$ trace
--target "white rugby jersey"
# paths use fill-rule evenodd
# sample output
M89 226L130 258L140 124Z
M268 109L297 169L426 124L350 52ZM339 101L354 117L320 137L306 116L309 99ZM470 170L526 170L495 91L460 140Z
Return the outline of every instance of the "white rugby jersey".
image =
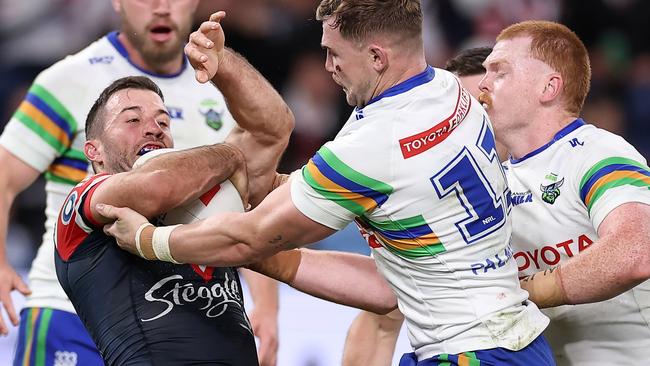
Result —
M46 228L42 244L32 265L29 276L32 293L27 299L26 307L47 307L74 312L74 308L67 298L57 279L54 267L53 227L64 200L71 189L87 175L88 163L83 153L85 121L87 113L104 88L118 78L134 75L146 75L156 82L163 92L167 108L172 118L171 130L176 148L181 149L223 141L235 123L228 111L223 96L212 84L200 84L195 80L193 68L185 61L181 72L175 75L157 75L146 72L131 62L125 49L118 39L118 32L113 32L93 43L75 55L69 56L43 71L36 79L0 137L0 144L33 168L45 173L47 198L46 215Z
M598 239L597 228L608 214L619 205L629 202L639 202L650 204L650 172L643 157L621 137L587 124L578 119L559 131L551 142L520 159L506 162L506 173L512 194L512 212L514 257L523 276L558 265L585 250ZM545 334L555 353L558 365L644 365L650 363L650 282L645 282L621 295L604 302L571 306L563 306L543 310L552 320ZM627 254L611 252L611 256Z
M362 109L356 109L334 140L326 143L292 181L291 191L293 203L306 216L328 227L340 230L355 218L370 245L379 270L386 278L398 296L399 307L405 316L410 340L420 360L444 353L455 354L469 351L502 347L513 350L522 349L541 333L548 321L519 287L516 268L509 245L511 231L506 208L506 185L496 152L492 128L484 111L451 73L428 67L424 72L382 93Z

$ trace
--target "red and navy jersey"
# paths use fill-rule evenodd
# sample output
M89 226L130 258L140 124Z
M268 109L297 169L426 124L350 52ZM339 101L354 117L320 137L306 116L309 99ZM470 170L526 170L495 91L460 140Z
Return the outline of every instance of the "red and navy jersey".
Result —
M245 313L240 281L236 270L232 268L217 268L192 265L177 265L165 262L145 260L120 249L113 238L104 234L101 226L92 218L89 205L91 196L99 185L109 179L111 175L99 174L84 180L70 192L58 217L55 232L56 253L55 258L58 279L108 365L206 364L227 365L258 365L253 333Z

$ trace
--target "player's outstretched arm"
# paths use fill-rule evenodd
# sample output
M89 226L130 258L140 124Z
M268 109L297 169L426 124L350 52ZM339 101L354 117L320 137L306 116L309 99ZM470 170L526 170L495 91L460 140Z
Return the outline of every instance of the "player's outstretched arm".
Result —
M232 50L224 47L225 37L219 22L225 17L225 12L217 12L211 16L210 20L202 23L199 29L190 36L190 40L185 49L191 64L195 67L197 80L204 82L211 80L224 95L229 110L239 125L231 133L226 141L232 143L242 150L247 161L251 194L251 203L256 206L271 189L277 165L288 143L289 137L294 125L294 116L281 97L265 78L242 57Z
M626 291L650 278L650 205L639 203L626 203L612 210L599 226L598 231L599 238L586 250L560 266L522 279L521 284L530 294L530 299L542 308L568 304L576 304L596 302L609 299Z
M342 366L370 365L381 366L390 366L391 364L397 340L404 318L399 309L396 309L385 315L376 314L368 311L361 311L358 316L354 319L348 331L344 347L342 361Z
M176 261L183 263L191 263L222 267L243 265L272 255L280 251L290 249L320 240L332 234L334 230L318 223L303 215L294 205L290 196L290 184L285 184L270 193L260 205L251 211L244 213L221 213L191 224L178 226L163 236L161 233L170 229L160 228L154 234L153 227L141 230L139 238L143 246L156 246L171 254ZM101 215L116 221L112 224L105 226L104 231L117 238L118 244L124 249L138 256L135 246L135 235L142 224L147 222L146 218L131 209L124 207L119 208L109 205L104 205L96 208Z
M150 218L168 211L173 208L198 198L202 194L229 177L233 183L246 184L246 172L245 163L242 153L232 145L222 143L218 144L171 152L153 158L140 167L127 172L115 174L99 185L91 197L90 208L93 218L100 223L106 223L112 221L96 210L96 205L100 203L121 206L128 206Z
M19 318L13 305L11 297L11 291L16 290L27 296L31 292L27 286L9 263L6 254L6 242L8 230L9 212L15 197L33 183L40 174L40 172L23 162L4 148L0 146L0 180L0 288L0 302L7 313L9 319L15 327L18 323ZM1 309L0 311L0 335L7 335L9 330L4 321Z
M286 184L271 192L258 207L247 213L224 213L187 225L181 225L169 231L170 227L138 229L147 222L145 218L129 208L107 206L97 207L104 216L117 220L112 224L105 226L104 231L115 237L122 248L134 254L139 255L135 245L135 237L137 232L144 258L216 266L236 266L258 261L282 251L314 242L332 234L333 230L306 217L294 205L290 196L290 185ZM279 258L288 258L287 264L275 267L282 269L275 278L288 283L300 290L328 300L377 312L385 313L396 308L396 297L381 275L377 273L374 261L370 258L349 253L305 251L306 255L302 256L303 251L280 252ZM298 260L291 260L293 252L301 254ZM363 278L365 281L351 281L350 278ZM261 273L272 275L268 270Z
M397 301L396 296L382 275L378 273L373 259L368 256L345 252L313 250L303 248L285 251L248 265L249 268L288 284L298 290L326 300L380 314L386 314L397 307Z

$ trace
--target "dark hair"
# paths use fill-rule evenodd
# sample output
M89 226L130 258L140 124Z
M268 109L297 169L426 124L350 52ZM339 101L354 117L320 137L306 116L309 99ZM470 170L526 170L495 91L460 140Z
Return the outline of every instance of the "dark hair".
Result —
M386 33L400 35L406 40L419 39L421 44L422 22L422 13L420 0L322 0L316 11L316 19L322 21L335 16L333 27L338 28L343 38L356 41L364 41L369 34L379 33Z
M445 69L459 76L468 76L480 74L484 74L486 70L483 65L483 63L488 56L492 51L492 47L477 47L464 50L451 59L447 61Z
M85 129L86 139L96 138L103 130L104 120L100 117L101 111L105 106L110 97L117 92L126 89L132 89L149 90L155 92L164 101L164 97L161 90L159 88L152 80L147 77L141 76L128 76L116 80L104 89L91 108L86 119Z

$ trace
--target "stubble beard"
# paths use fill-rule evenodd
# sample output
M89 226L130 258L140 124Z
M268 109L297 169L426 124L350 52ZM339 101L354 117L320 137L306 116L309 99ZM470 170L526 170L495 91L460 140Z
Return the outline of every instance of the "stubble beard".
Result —
M122 27L126 36L135 49L140 53L145 63L155 71L161 70L165 64L169 63L183 53L181 39L187 38L190 34L181 34L177 27L173 28L178 37L167 43L158 45L147 37L147 31L139 32L127 21L123 20Z
M132 170L132 163L130 163L126 152L120 152L113 150L111 151L106 151L107 155L109 158L105 161L103 169L106 172L110 174L115 174L125 172Z

